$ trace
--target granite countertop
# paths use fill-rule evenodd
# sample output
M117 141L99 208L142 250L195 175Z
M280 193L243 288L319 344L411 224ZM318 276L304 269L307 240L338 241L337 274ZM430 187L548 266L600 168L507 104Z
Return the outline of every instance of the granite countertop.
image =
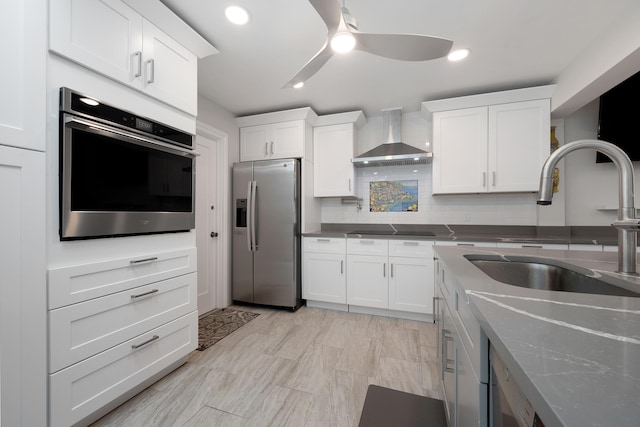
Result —
M412 224L322 224L321 230L303 233L304 237L327 237L406 239L417 239L441 241L492 242L524 243L539 244L545 243L574 244L617 245L617 231L611 226L507 226L485 225Z
M567 263L590 270L589 274L606 276L614 280L624 280L624 284L633 289L640 289L640 278L627 279L616 273L617 253L531 249L500 249L468 247L435 247L436 256L451 272L450 277L466 290L467 302L492 344L496 349L533 406L547 426L638 426L640 416L640 298L536 290L503 284L492 279L467 260L464 255L476 254L511 255L545 258L557 263Z

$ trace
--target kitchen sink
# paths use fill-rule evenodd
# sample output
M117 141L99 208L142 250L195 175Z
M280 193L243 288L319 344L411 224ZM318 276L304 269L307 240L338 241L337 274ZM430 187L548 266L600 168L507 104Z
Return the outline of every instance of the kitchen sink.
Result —
M627 288L636 285L632 283L607 277L593 277L594 273L590 270L556 261L531 257L475 255L466 255L465 258L494 280L510 285L534 289L569 292L635 297L640 297L640 288L637 292ZM613 285L612 281L619 282Z

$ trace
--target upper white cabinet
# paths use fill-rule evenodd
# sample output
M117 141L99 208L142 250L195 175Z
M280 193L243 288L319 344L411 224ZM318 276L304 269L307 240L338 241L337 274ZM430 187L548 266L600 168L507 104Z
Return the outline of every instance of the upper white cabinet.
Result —
M357 130L367 121L362 111L351 112L328 115L319 117L314 128L313 142L314 154L314 197L343 197L356 196L356 175L352 160L355 154L355 144L357 136Z
M304 156L305 128L305 123L301 120L294 121L246 127L240 129L241 141L240 145L241 149L240 157L241 161L245 161L284 158L300 158Z
M3 41L0 45L0 54L4 62L0 68L0 78L3 83L0 88L0 145L4 145L45 151L46 99L46 1L38 0L4 2L0 16L0 33Z
M532 192L538 190L540 169L550 152L550 97L554 86L540 87L478 95L423 103L423 111L433 115L433 194L500 192Z
M240 128L240 161L249 161L284 158L312 158L312 132L311 127L317 116L309 107L297 109L237 118Z
M95 71L195 116L197 112L197 56L172 37L164 32L137 12L119 0L50 0L50 49L63 56ZM157 8L163 8L162 4L158 4Z

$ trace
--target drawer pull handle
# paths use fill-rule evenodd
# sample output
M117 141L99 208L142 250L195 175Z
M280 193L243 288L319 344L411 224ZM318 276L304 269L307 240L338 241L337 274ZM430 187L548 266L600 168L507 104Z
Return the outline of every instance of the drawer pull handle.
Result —
M418 246L419 244L419 242L412 242L407 241L403 242L404 245L409 246Z
M130 264L134 265L135 264L140 264L148 262L150 262L158 260L158 257L149 257L151 258L147 258L138 260L132 260L131 259Z
M361 245L362 244L366 244L370 245L374 244L374 240L360 240Z
M323 238L319 238L318 237L317 242L321 242L328 243L330 242L330 239Z
M135 299L150 295L158 292L160 290L156 289L153 289L153 290L140 294L135 295L131 295L131 299Z
M159 337L158 335L154 335L154 336L147 340L139 344L134 344L130 347L133 349L138 349L158 339L159 339Z
M524 244L523 243L522 248L540 248L540 249L544 247L541 245L526 245Z
M472 247L476 245L472 243L471 243L457 243L457 246L470 246Z

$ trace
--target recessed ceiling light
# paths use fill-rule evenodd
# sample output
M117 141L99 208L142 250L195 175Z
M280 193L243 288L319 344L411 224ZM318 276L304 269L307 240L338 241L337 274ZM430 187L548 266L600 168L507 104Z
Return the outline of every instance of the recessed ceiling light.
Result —
M457 61L461 60L465 58L469 55L470 51L469 49L464 48L462 49L458 49L449 53L447 57L448 60L453 61Z
M231 5L233 6L228 6L225 10L225 15L229 21L237 25L244 25L249 21L250 17L248 10L243 7L235 5Z
M304 82L300 81L302 82L299 82L293 85L293 88L298 89L303 87L304 86Z

